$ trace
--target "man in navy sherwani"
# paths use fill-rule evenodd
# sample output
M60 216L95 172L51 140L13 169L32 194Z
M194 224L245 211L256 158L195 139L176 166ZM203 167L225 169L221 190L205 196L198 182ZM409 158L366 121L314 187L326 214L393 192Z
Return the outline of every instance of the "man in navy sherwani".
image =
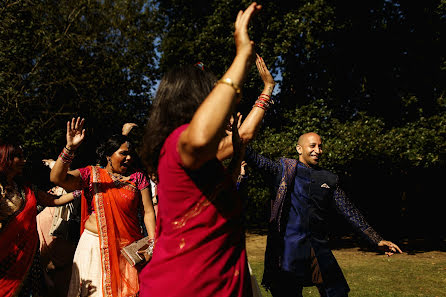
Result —
M353 226L360 233L372 244L390 256L401 251L397 245L389 241L384 240L366 221L356 207L352 204L338 184L338 176L317 166L322 153L322 141L318 134L311 132L300 136L296 148L299 155L299 160L283 158L275 162L256 153L248 147L244 158L249 166L260 169L275 177L276 195L272 201L262 284L269 289L274 297L291 296L302 296L302 287L307 286L317 286L321 296L348 296L349 287L338 264L329 247L328 240L328 218L329 212L336 210L344 216Z

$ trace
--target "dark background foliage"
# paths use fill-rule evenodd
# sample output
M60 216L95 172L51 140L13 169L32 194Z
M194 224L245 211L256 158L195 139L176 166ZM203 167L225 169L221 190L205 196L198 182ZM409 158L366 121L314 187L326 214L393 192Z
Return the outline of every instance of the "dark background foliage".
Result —
M258 1L264 8L251 24L250 33L257 49L278 82L274 98L276 103L266 116L253 147L270 158L296 157L295 142L301 133L315 131L323 137L325 147L323 165L339 175L347 193L377 230L392 239L427 238L436 243L444 239L446 231L436 228L443 225L439 206L445 197L443 187L445 172L445 35L446 1L396 1L388 0L336 1L332 0L294 1ZM0 5L0 137L18 137L32 160L57 156L64 143L66 121L75 116L86 117L87 140L80 150L73 167L92 162L96 145L127 122L136 122L141 130L146 120L158 79L167 70L174 65L201 62L218 76L224 73L234 57L233 26L237 12L248 5L249 1L189 1L181 0L159 1L98 1L4 0ZM271 193L267 179L249 168L250 177L244 194L248 196L247 223L250 227L266 227L267 207ZM238 109L246 116L263 86L254 65L244 84L242 102ZM333 216L335 236L348 234L352 230L337 216ZM141 132L136 130L132 133L138 141Z

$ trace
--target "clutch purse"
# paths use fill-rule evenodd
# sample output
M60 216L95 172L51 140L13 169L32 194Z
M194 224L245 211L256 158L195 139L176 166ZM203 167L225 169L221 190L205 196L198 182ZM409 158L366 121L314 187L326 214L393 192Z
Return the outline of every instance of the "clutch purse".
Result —
M144 258L144 253L148 253L151 259L153 251L154 243L154 239L151 239L147 236L130 244L126 246L121 249L121 253L130 264L132 266L145 262L147 262L145 256Z

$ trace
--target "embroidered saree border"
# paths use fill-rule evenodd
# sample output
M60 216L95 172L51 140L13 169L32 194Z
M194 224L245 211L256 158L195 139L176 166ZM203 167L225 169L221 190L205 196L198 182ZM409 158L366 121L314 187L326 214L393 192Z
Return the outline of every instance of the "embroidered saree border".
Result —
M188 220L198 215L205 209L210 205L211 201L209 201L206 197L202 197L194 206L193 208L188 211L178 220L172 222L172 223L174 229L179 229L185 226Z
M107 172L99 167L92 166L91 175L91 180L93 188L93 202L96 213L98 231L100 246L102 277L102 286L103 296L108 297L126 296L131 297L138 295L138 280L136 268L131 267L127 267L133 271L128 271L126 267L121 267L121 257L120 250L123 241L130 242L142 238L142 234L138 234L138 229L137 221L130 219L130 214L123 213L122 215L117 211L112 211L119 209L121 203L136 203L134 199L141 199L140 194L132 198L126 196L125 192L134 194L139 192L134 190L135 187L130 183L124 183L119 186L115 183ZM123 224L123 228L114 226L116 224ZM112 182L113 186L109 187Z
M129 191L135 192L139 192L140 190L137 188L138 187L129 181L125 181L115 180L112 179L113 182L117 188L123 188Z
M214 191L208 196L203 193L203 197L196 202L192 208L188 211L180 218L176 220L171 223L174 230L175 229L179 229L185 226L188 221L193 218L197 216L207 208L210 204L218 199L221 193L231 185L232 181L231 176L226 176L224 180L217 184Z
M99 234L102 271L102 276L103 290L104 296L112 296L111 277L111 272L109 252L108 242L107 227L104 208L104 204L103 197L100 187L101 182L100 177L99 168L93 165L92 170L92 176L94 191L94 201L97 214L97 221Z

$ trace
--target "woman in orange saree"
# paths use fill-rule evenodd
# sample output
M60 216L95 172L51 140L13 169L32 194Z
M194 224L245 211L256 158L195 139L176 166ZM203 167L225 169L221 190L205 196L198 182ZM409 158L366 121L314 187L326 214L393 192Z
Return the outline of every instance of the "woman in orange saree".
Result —
M68 190L83 189L81 205L81 236L75 253L69 291L68 296L135 296L139 293L138 268L130 265L120 251L123 247L143 237L138 218L138 209L144 209L144 223L150 239L154 237L155 229L155 216L151 199L149 182L147 176L141 171L135 170L132 166L132 158L136 157L128 138L123 135L114 135L102 146L98 150L102 162L101 166L89 166L74 170L68 171L69 164L74 156L73 152L80 144L84 137L83 120L79 119L67 123L67 145L57 160L49 176L54 183Z
M42 191L32 190L30 185L24 182L21 175L26 162L21 147L12 143L0 142L0 296L40 296L41 291L40 268L38 249L39 238L38 238L36 217L37 213L37 204L48 206L58 206L72 201L76 196L80 196L80 192L66 194L59 197Z

